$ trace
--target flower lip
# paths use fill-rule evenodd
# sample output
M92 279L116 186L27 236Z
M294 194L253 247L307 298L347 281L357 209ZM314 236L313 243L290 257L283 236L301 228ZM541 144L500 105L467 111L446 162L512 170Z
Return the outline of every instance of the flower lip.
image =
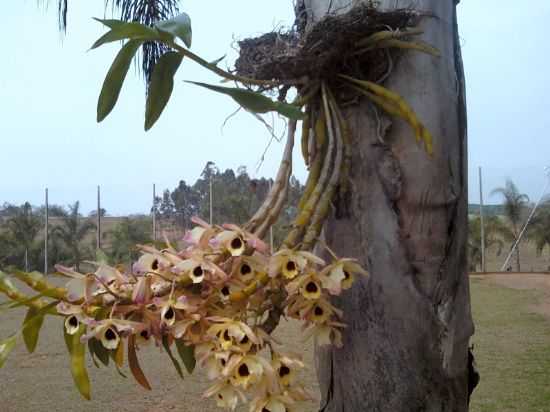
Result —
M71 315L66 318L65 323L65 329L67 333L67 334L72 335L76 334L78 331L80 327L80 322L76 315Z
M241 275L245 276L246 275L252 272L252 270L250 266L247 264L245 263L241 266L240 271Z
M117 339L117 335L112 328L109 328L105 331L104 336L107 341L112 341Z
M245 363L244 363L239 366L238 371L239 376L244 377L246 377L250 375L250 372L247 364Z
M306 288L305 288L308 293L314 293L318 291L318 288L315 282L311 281L306 285Z
M169 307L167 311L165 312L164 317L165 319L170 320L174 318L175 314L175 313L172 307Z
M231 248L235 249L239 249L243 246L243 242L241 238L239 237L235 237L231 242L230 244Z
M316 306L314 310L314 314L317 316L322 316L324 314L324 310L319 306Z
M198 266L193 269L193 275L196 277L201 277L203 274L203 270L201 266Z
M279 371L279 375L282 379L285 376L289 375L291 371L289 370L291 369L284 365L280 367Z
M294 261L290 260L289 260L286 265L286 267L287 271L291 272L296 270L296 265Z

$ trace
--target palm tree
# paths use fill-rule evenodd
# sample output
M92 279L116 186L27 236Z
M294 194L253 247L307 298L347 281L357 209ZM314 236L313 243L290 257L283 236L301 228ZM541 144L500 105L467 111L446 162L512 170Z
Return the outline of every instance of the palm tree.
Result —
M143 24L152 25L157 21L171 18L179 13L179 0L104 0L106 10L110 5L113 12L118 11L120 20L138 22ZM157 42L146 42L142 47L142 70L148 83L152 70L159 57L169 49L166 46ZM57 0L58 4L58 12L59 26L62 31L66 31L67 23L68 0Z
M88 220L81 223L79 209L80 206L77 200L73 205L69 205L69 210L65 215L61 217L61 225L53 227L52 232L53 236L58 236L69 250L72 256L71 260L77 271L80 269L80 263L82 262L85 252L82 245L82 242L91 230L95 229L96 225L92 222Z
M137 219L125 218L110 231L103 234L104 238L110 239L110 258L116 262L129 262L137 259L139 254L135 246L137 244L144 244L152 241L150 220L144 219Z
M39 247L36 240L41 228L41 219L34 213L30 204L27 201L24 205L12 209L12 214L7 220L5 225L6 231L2 238L5 245L11 245L10 251L7 255L5 260L9 264L13 264L17 266L24 266L25 270L30 270L31 267L35 265L37 256L39 253Z
M550 200L547 200L541 207L538 213L531 222L528 233L529 235L529 239L535 242L537 253L539 257L547 246L550 251Z
M510 229L496 216L489 216L484 219L484 226L485 244L486 250L496 248L496 255L500 256L505 241L509 241L514 238ZM476 271L482 260L481 251L481 218L477 216L469 219L468 234L468 266L470 272Z
M491 193L491 195L498 194L502 195L504 199L504 213L506 218L511 226L513 237L513 241L517 241L519 235L521 230L521 225L523 218L523 213L529 201L529 197L525 194L520 193L517 187L512 180L508 179L504 187L495 188ZM521 271L520 266L520 248L518 243L516 250L516 258L517 272Z

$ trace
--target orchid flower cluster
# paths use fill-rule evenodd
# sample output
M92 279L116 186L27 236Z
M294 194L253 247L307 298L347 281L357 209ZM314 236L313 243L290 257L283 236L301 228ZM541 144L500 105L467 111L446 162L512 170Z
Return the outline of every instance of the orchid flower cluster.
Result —
M234 410L240 402L249 402L251 412L281 412L293 410L296 403L310 398L306 391L296 380L296 374L304 365L300 357L279 350L280 344L271 334L278 321L271 325L275 313L302 321L306 336L315 336L319 345L341 345L342 312L330 304L330 295L339 295L342 290L350 288L356 276L368 274L353 260L334 258L330 265L309 251L285 249L271 254L263 241L254 235L234 225L213 226L195 217L196 228L187 232L183 240L185 247L179 252L168 241L165 249L159 250L151 246L139 246L143 254L131 268L95 262L96 273L83 274L61 265L55 267L60 273L70 278L56 306L57 313L65 317L65 337L75 337L81 345L87 343L93 356L100 358L102 353L108 353L121 367L124 357L124 347L128 347L128 361L132 374L142 386L151 389L137 361L136 350L152 342L164 347L174 362L170 347L175 343L187 369L191 373L196 364L204 369L212 383L203 396L216 398L218 406Z

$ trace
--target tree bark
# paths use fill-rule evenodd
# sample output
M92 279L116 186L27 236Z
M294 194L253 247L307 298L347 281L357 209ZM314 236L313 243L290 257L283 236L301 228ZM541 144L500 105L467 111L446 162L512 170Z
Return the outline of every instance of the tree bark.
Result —
M423 31L422 40L438 48L443 56L439 59L410 51L400 58L385 85L403 96L434 136L434 156L430 158L416 141L410 127L402 121L376 116L372 105L366 101L346 110L345 115L352 131L353 155L351 171L352 199L348 205L349 213L343 218L331 217L324 229L326 241L339 255L357 257L370 273L369 279L361 279L335 303L346 312L343 349L317 349L317 367L322 395L320 410L330 412L355 411L433 411L468 411L468 343L474 329L471 315L466 253L467 231L467 142L464 80L457 25L455 0L417 0L411 1L381 0L380 7L384 9L411 7L427 14L419 20ZM345 12L359 1L341 0L300 0L296 11L306 16L308 28L326 14Z

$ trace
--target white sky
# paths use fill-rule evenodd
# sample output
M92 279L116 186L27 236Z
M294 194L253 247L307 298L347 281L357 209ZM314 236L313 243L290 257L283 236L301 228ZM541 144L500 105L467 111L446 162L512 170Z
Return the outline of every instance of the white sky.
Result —
M116 44L88 52L88 48L104 31L92 16L103 17L103 0L71 1L68 34L63 38L57 29L55 0L48 9L38 8L36 0L20 0L3 4L3 22L0 31L4 40L0 70L0 202L22 203L27 200L34 204L42 203L44 187L50 187L50 203L67 204L80 199L85 213L94 208L96 185L102 185L103 205L111 214L146 212L150 206L152 182L156 183L159 192L165 188L173 189L180 179L193 183L208 160L214 160L221 169L246 165L252 176L274 176L282 150L282 143L274 142L257 174L255 168L271 136L250 114L242 113L231 119L221 132L222 121L237 108L229 98L183 83L187 79L211 82L219 80L190 61L184 62L177 76L173 97L160 120L149 133L143 132L144 96L143 80L135 73L130 71L117 105L109 117L99 126L95 120L97 98L105 75L120 45ZM478 202L477 166L484 167L486 201L499 202L497 198L488 196L491 189L504 183L505 178L511 177L523 191L536 200L545 182L544 166L550 165L550 83L548 79L548 50L546 26L550 20L550 1L530 0L528 8L515 0L461 0L459 17L467 81L469 123L470 201ZM219 1L188 0L181 3L193 19L194 39L193 50L211 61L228 53L227 64L231 65L236 55L232 47L233 39L258 35L281 25L289 26L293 20L292 0L262 1L255 0ZM296 150L295 173L302 182L306 173Z

